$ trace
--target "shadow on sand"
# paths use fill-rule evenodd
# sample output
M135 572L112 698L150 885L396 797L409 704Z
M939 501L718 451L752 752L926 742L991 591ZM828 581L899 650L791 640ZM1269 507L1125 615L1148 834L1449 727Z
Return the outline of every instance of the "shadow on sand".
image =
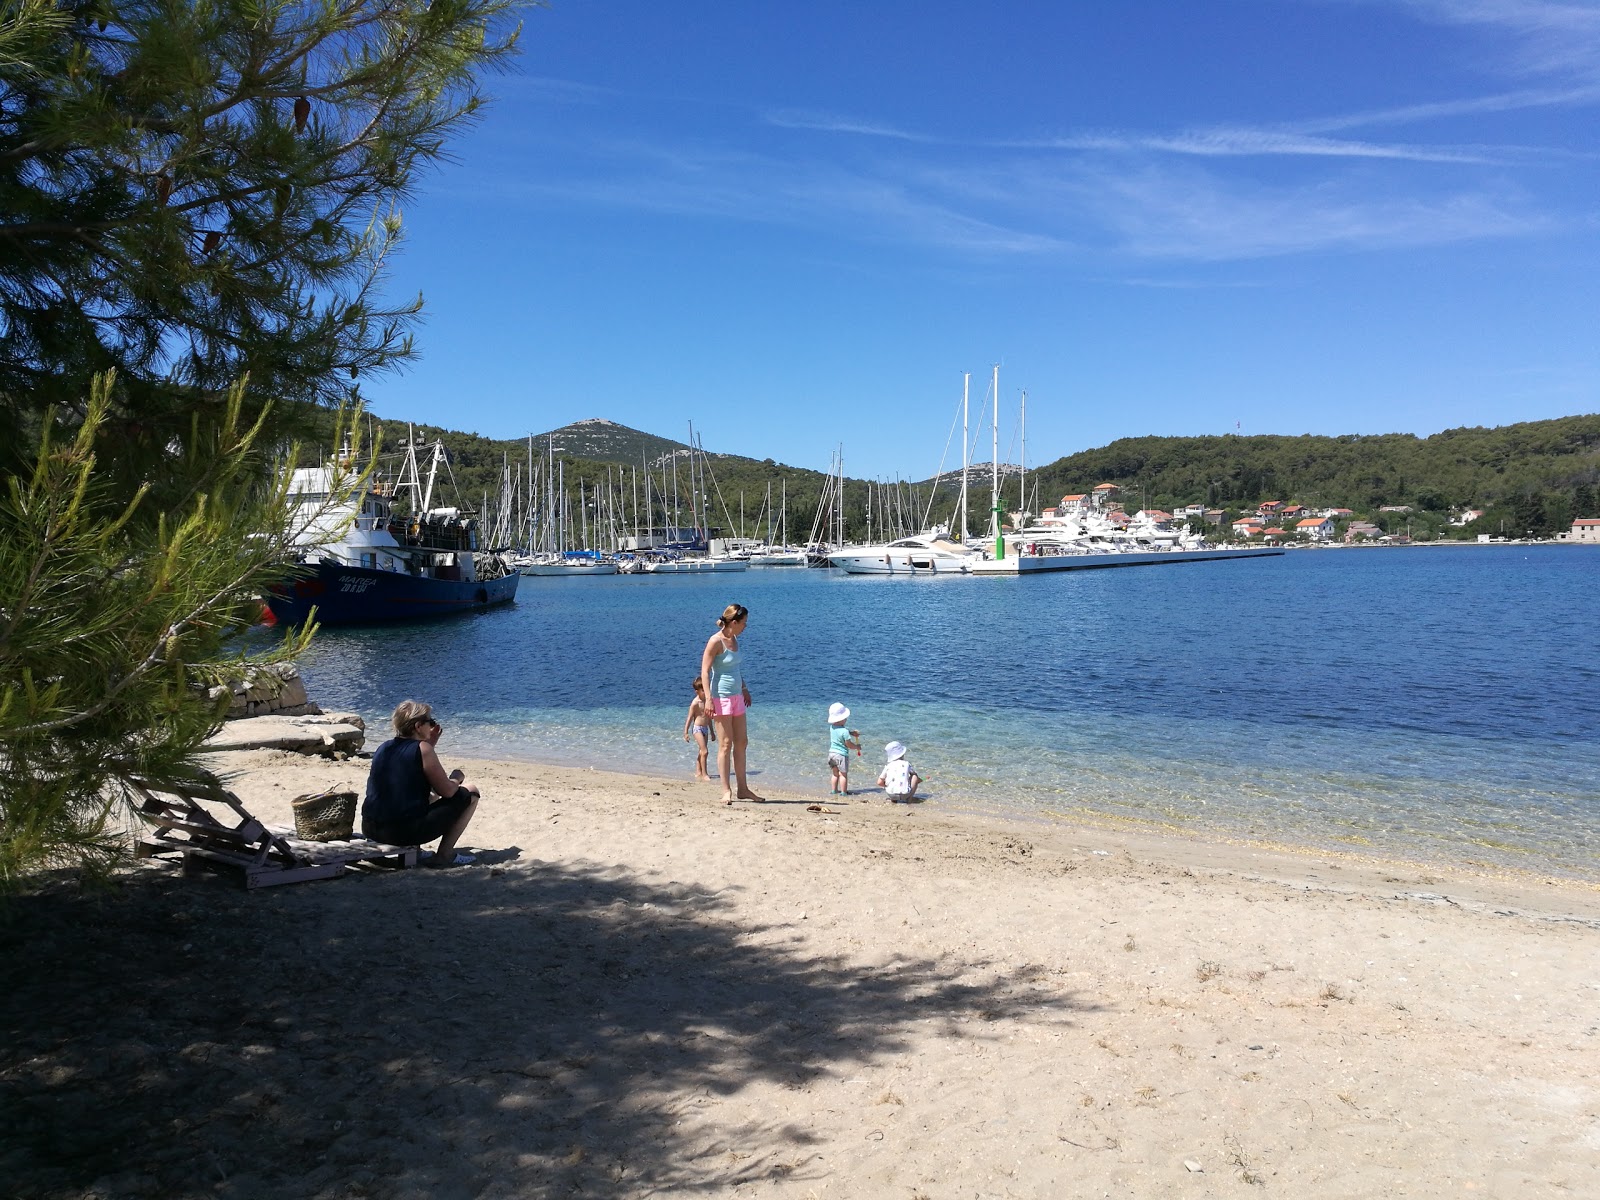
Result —
M732 922L726 900L680 884L649 884L621 870L530 863L508 870L417 871L242 893L222 881L140 871L109 897L52 892L21 899L0 937L11 984L0 991L1 1176L14 1196L294 1197L611 1195L704 1190L827 1174L805 1128L715 1124L719 1100L759 1082L786 1088L878 1063L904 1049L910 1023L944 1019L950 1036L983 1037L965 1018L1006 1013L1020 980L962 981L960 968L907 959L865 971L841 959L810 954L799 931ZM1029 999L1034 1019L1062 1019L1073 1001Z

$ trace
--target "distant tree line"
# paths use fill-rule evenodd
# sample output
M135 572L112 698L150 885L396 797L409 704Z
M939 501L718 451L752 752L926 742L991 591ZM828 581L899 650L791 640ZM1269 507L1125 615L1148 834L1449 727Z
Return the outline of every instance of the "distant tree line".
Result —
M1600 516L1600 414L1499 426L1452 429L1427 437L1408 435L1146 437L1126 439L1066 457L1026 473L1030 508L1052 507L1063 494L1086 492L1103 481L1119 484L1127 507L1167 510L1198 503L1236 516L1274 498L1314 508L1348 508L1392 532L1404 532L1408 522L1415 537L1548 534L1566 529L1576 516ZM826 490L826 473L741 457L710 454L717 492L711 496L712 525L737 530L742 495L746 530L752 534L770 484L774 503L785 489L790 540L802 541L812 528ZM504 463L526 463L526 441L487 439L471 433L431 430L450 450L454 476L466 503L499 497ZM875 514L888 505L926 514L933 481L891 484L849 479L844 493L848 536L866 536L869 490ZM632 480L636 466L558 454L570 490L581 480L587 493L607 478ZM934 521L950 520L958 486L948 477L939 483L931 510ZM976 533L987 524L988 479L981 470L974 485L972 528ZM407 427L387 421L379 431L383 447L393 450ZM1009 512L1021 502L1015 475L1005 481L1004 505ZM1484 515L1465 527L1448 524L1452 513L1479 508ZM656 452L683 444L649 438L648 447ZM1380 507L1410 505L1410 514L1379 513ZM680 465L680 486L687 490L687 467ZM883 527L875 515L873 533Z
M1450 512L1481 508L1485 516L1455 532L1462 536L1491 532L1546 534L1567 528L1575 516L1596 516L1596 488L1600 481L1600 414L1499 426L1452 429L1425 438L1409 435L1147 437L1127 439L1057 460L1036 472L1042 504L1111 481L1122 487L1128 508L1171 508L1198 503L1235 512L1248 511L1267 500L1293 501L1311 509L1342 507L1394 521L1396 514L1377 514L1381 506L1410 505L1414 525L1425 515L1438 515L1440 529Z

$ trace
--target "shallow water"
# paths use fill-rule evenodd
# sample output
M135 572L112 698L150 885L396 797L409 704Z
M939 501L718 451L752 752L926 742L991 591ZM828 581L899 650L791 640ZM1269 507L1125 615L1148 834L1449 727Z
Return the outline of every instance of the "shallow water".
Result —
M449 727L441 750L651 773L692 774L693 753L680 734L700 651L725 603L747 604L752 620L743 642L749 688L752 783L827 792L825 707L836 699L850 705L867 750L851 782L871 786L888 740L904 740L935 804L1042 819L1089 814L1283 842L1600 878L1600 552L1587 547L1475 547L1302 551L1272 558L1012 578L873 578L791 568L753 569L741 575L524 578L515 606L430 624L323 632L301 667L324 709L361 711L380 737L392 704L408 696L432 701Z

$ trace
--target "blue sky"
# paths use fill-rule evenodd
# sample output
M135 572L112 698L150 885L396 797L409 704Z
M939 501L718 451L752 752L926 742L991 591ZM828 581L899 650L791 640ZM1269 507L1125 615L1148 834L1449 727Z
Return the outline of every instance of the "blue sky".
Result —
M1600 2L1580 0L1124 0L1117 3L692 0L558 0L529 12L515 69L489 81L495 104L405 207L406 244L391 266L391 292L425 297L419 364L367 390L377 413L510 438L597 416L680 439L692 419L709 449L824 469L839 442L851 476L926 478L940 463L968 370L976 409L999 362L1002 457L1015 460L1018 393L1027 390L1029 465L1131 435L1431 431L1600 411Z

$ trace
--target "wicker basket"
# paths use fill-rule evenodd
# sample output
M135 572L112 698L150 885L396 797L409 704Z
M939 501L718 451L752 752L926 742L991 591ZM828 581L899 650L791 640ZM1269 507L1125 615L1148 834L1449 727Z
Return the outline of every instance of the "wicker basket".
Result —
M349 840L352 834L357 804L357 794L349 791L328 791L296 797L292 802L297 837L322 842Z

